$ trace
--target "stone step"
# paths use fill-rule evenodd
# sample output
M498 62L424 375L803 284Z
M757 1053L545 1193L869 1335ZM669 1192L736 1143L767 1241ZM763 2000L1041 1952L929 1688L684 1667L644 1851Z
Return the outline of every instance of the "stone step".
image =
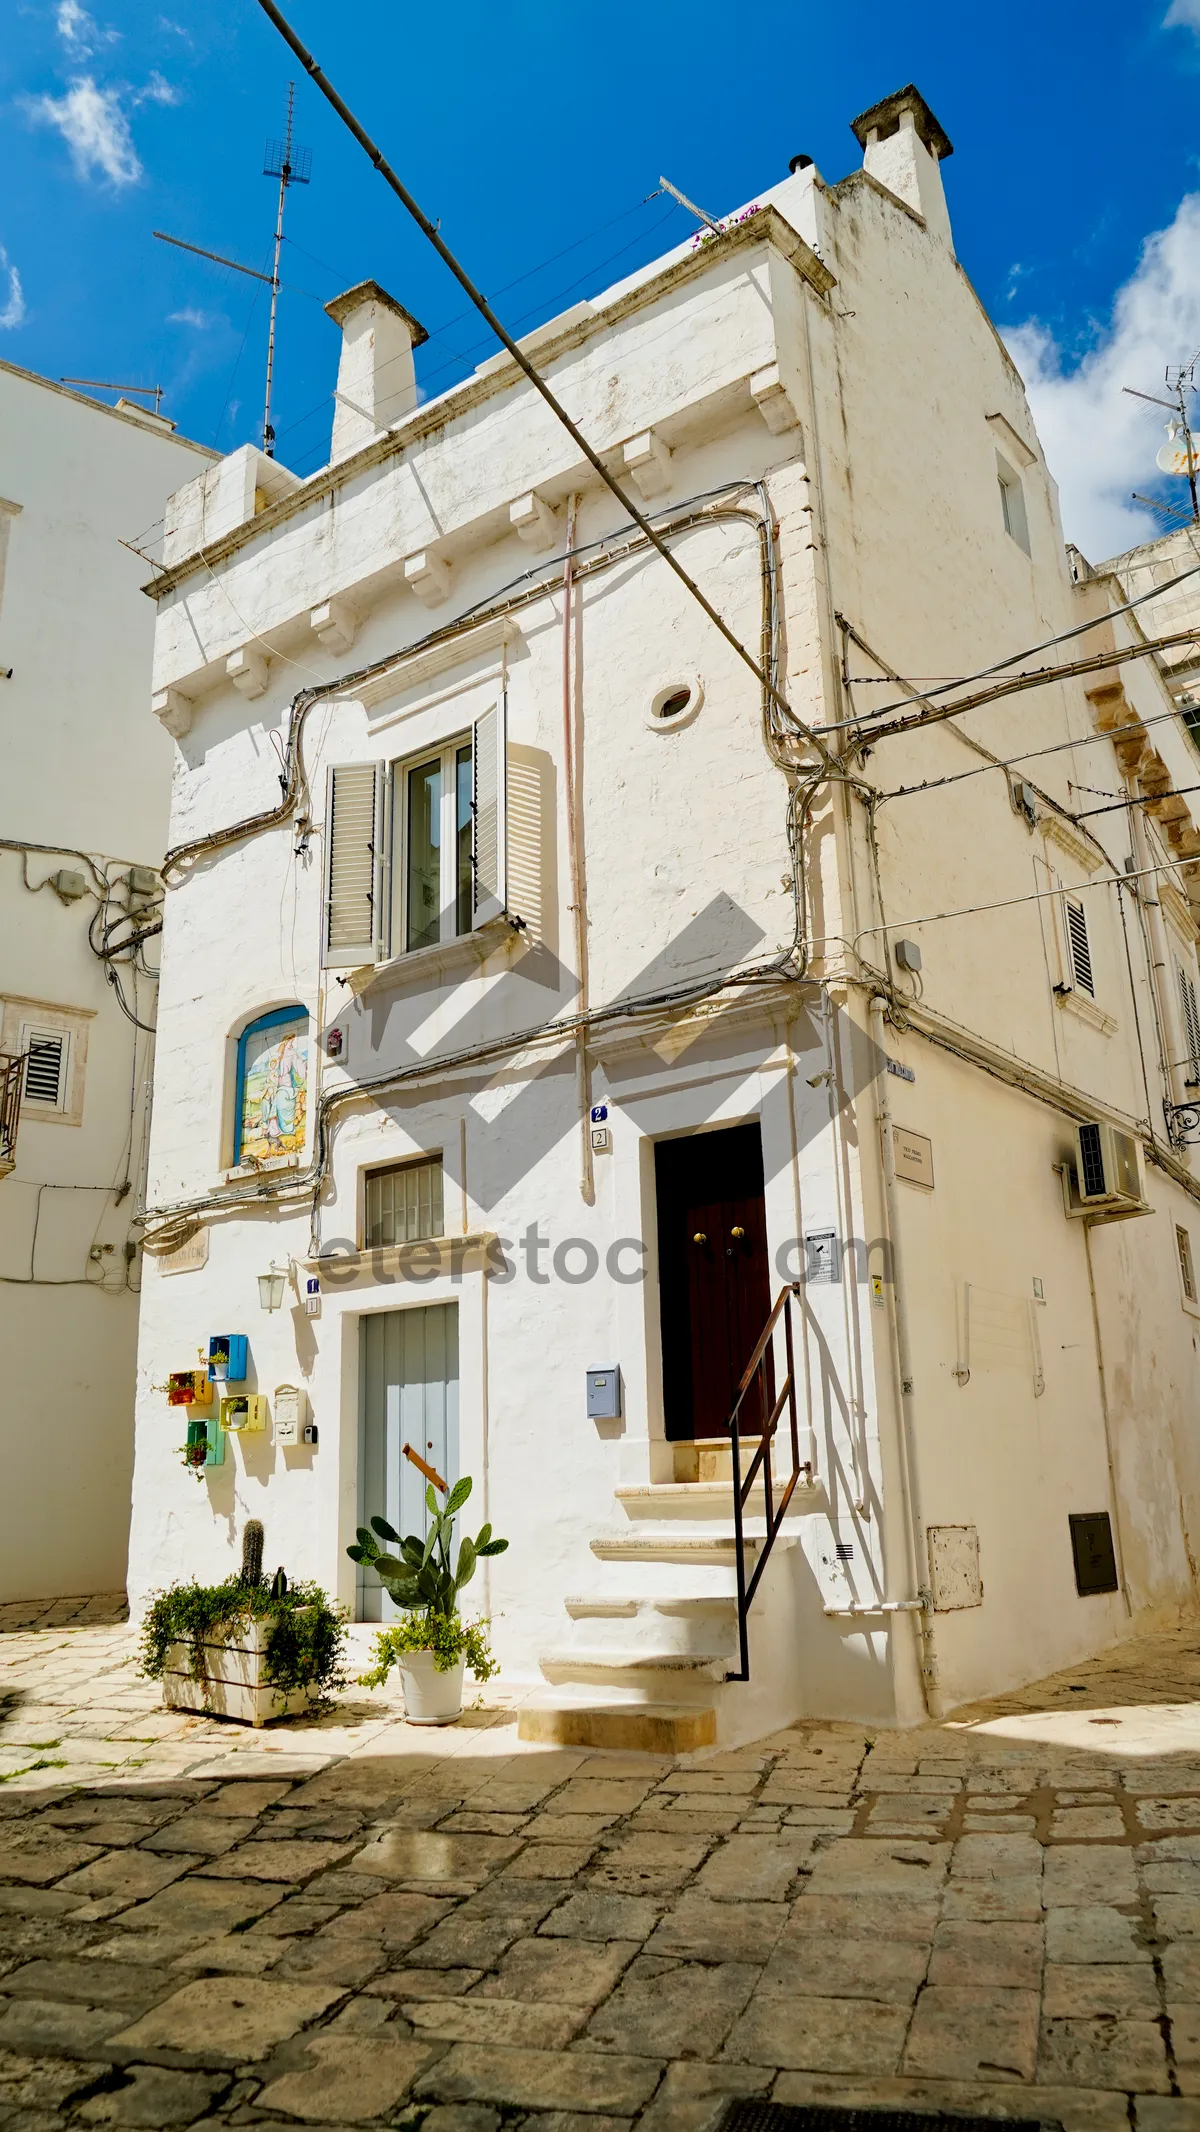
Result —
M732 1527L733 1499L732 1480L717 1480L645 1483L616 1488L614 1498L629 1519L706 1523L715 1519L727 1520ZM789 1519L827 1508L825 1490L819 1482L807 1484L799 1482L793 1492L786 1515ZM744 1519L757 1518L765 1530L765 1491L760 1475L755 1482L744 1505ZM772 1491L773 1510L777 1511L782 1490L775 1484Z
M717 1716L715 1704L689 1704L669 1701L637 1703L606 1699L603 1695L572 1697L569 1691L541 1690L520 1706L517 1731L519 1739L555 1745L677 1755L716 1744Z
M688 1442L675 1441L672 1446L674 1480L689 1483L730 1480L732 1475L732 1448L727 1438L712 1438Z
M643 1588L627 1594L610 1592L565 1600L573 1631L569 1648L571 1657L591 1663L596 1652L621 1651L630 1662L642 1663L644 1653L684 1659L730 1649L736 1630L736 1597L734 1592L680 1594L669 1590L656 1594Z

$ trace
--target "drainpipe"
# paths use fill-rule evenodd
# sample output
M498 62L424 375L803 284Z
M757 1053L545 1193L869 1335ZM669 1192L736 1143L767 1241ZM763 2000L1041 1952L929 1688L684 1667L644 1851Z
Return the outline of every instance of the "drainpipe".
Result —
M1184 1057L1185 1049L1158 888L1158 878L1147 871L1158 863L1152 854L1141 806L1137 804L1136 778L1127 780L1134 803L1129 807L1132 847L1139 878L1136 885L1139 907L1144 911L1149 941L1151 989L1165 1055L1163 1062L1169 1102L1174 1106L1186 1101Z
M572 657L572 633L574 625L573 574L577 497L573 492L567 500L566 527L566 549L563 572L562 697L566 822L578 992L575 1012L586 1017L588 1002L587 937L580 835L580 817L575 761L574 667ZM585 1028L580 1028L576 1037L576 1083L580 1138L580 1193L586 1204L595 1203L594 1168L590 1129L590 1086Z
M871 999L870 1011L880 1070L878 1120L883 1171L885 1223L891 1260L893 1321L900 1396L900 1468L911 1534L912 1566L916 1597L904 1610L913 1612L918 1635L918 1658L927 1714L936 1721L943 1713L933 1623L933 1595L929 1587L927 1538L921 1498L914 1388L899 1203L895 1173L890 1098L885 1064L887 1000L880 994Z

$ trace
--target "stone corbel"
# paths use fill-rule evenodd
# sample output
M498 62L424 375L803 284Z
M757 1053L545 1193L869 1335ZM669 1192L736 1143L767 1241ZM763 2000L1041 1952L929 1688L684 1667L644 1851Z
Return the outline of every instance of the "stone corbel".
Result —
M347 602L339 598L332 598L313 608L310 614L310 628L324 647L333 653L341 653L351 649L358 627L358 617Z
M257 699L265 693L267 688L267 663L262 654L250 647L243 647L229 655L225 663L226 676L243 696L249 700Z
M170 687L153 692L151 702L152 710L167 731L176 739L181 739L190 731L194 709L193 701L179 691Z
M510 506L510 523L523 543L534 552L543 552L555 547L557 539L557 521L555 513L536 492L530 492L515 500Z
M665 491L670 485L669 463L671 455L669 449L653 431L647 431L627 441L623 448L623 469L633 480L644 500L648 500Z
M771 434L780 434L799 427L799 417L791 399L782 383L777 365L770 365L753 374L750 379L750 391L755 404Z
M432 608L444 601L450 590L450 566L434 552L426 550L409 556L403 564L404 581L426 607Z

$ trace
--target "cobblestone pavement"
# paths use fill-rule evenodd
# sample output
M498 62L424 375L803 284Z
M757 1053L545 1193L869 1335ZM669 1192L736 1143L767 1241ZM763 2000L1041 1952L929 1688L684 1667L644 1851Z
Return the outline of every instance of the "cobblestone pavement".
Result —
M804 1722L748 1750L672 1760L519 1746L512 1709L496 1703L442 1732L405 1727L394 1699L354 1689L328 1717L261 1732L166 1712L134 1670L130 1629L91 1622L4 1634L0 1739L0 2125L18 2132L81 2126L418 2126L428 2131L707 2132L732 2096L890 2103L1056 2120L1071 2132L1200 2132L1200 1631L1142 1640L1033 1688L906 1734Z

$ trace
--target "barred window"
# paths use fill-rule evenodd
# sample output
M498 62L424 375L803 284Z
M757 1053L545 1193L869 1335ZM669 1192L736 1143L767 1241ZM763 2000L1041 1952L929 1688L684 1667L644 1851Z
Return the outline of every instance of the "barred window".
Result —
M365 1181L364 1235L365 1249L388 1246L444 1235L442 1159L440 1155L368 1172Z

